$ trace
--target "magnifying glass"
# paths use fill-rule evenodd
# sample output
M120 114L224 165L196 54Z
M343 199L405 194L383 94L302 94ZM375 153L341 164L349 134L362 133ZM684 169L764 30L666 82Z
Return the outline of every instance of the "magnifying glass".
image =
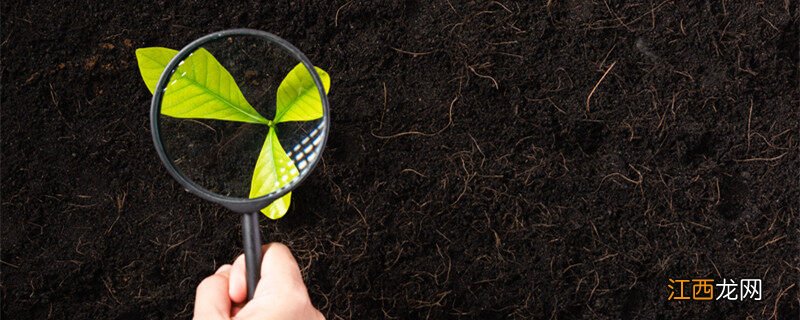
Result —
M320 159L329 133L329 104L325 90L330 80L325 72L315 67L301 51L288 42L270 33L249 29L231 29L207 35L196 40L177 52L167 65L155 87L150 116L153 139L159 157L170 174L189 191L208 201L220 204L242 215L242 231L246 265L248 300L252 299L260 274L261 250L261 235L258 222L259 211L264 210L272 218L288 209L290 193L308 176Z

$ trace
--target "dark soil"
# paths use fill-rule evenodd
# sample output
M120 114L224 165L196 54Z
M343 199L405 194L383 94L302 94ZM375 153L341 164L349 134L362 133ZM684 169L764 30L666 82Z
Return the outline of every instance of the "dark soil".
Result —
M149 93L139 76L133 50L151 45L178 48L209 32L236 26L272 31L293 43L332 75L333 130L323 163L294 195L292 210L280 222L262 221L266 239L288 243L300 261L313 301L329 319L556 318L799 318L800 308L800 107L797 1L765 1L743 6L734 1L611 3L604 1L521 1L471 2L451 1L278 1L256 4L159 1L155 2L9 1L2 2L2 311L3 319L146 319L191 317L195 285L240 252L239 217L187 193L166 173L153 149L148 124ZM667 301L668 278L763 278L762 301Z

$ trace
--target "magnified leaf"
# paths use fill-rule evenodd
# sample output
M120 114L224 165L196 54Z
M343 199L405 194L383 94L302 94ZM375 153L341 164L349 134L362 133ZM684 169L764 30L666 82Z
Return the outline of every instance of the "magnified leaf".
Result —
M248 103L231 75L207 50L200 48L191 54L176 68L164 93L161 109L162 114L177 118L213 119L252 123L269 124L270 122L263 117ZM165 48L143 48L136 51L137 58L141 74L148 88L152 93L161 74L177 51Z
M320 97L316 86L310 74L301 62L291 70L280 84L277 93L277 98L275 123L294 121L308 121L317 119L323 116L323 112ZM330 77L324 70L314 67L322 81L326 95L329 91L330 83Z
M250 198L257 198L273 192L284 186L295 179L299 174L292 160L281 146L274 128L270 128L256 163L251 183ZM268 217L272 219L277 219L283 216L289 208L291 193L288 194L277 200L267 207L261 210Z

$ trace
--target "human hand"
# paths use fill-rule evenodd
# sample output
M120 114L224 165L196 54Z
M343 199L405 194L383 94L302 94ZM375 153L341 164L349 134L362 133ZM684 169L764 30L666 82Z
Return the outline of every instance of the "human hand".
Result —
M269 319L273 320L290 319L325 319L323 315L312 305L298 265L288 247L279 243L270 243L262 247L261 279L256 287L253 299L245 304L247 292L246 287L245 264L244 255L240 255L232 265L228 264L221 266L215 274L204 279L197 288L194 313L194 319Z

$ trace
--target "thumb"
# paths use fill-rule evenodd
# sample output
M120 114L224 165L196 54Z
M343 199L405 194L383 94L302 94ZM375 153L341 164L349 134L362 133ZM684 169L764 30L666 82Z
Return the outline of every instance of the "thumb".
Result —
M289 248L281 243L270 243L265 246L261 268L261 279L258 284L254 296L256 297L266 295L282 293L292 293L299 291L307 296L307 292L299 266Z

